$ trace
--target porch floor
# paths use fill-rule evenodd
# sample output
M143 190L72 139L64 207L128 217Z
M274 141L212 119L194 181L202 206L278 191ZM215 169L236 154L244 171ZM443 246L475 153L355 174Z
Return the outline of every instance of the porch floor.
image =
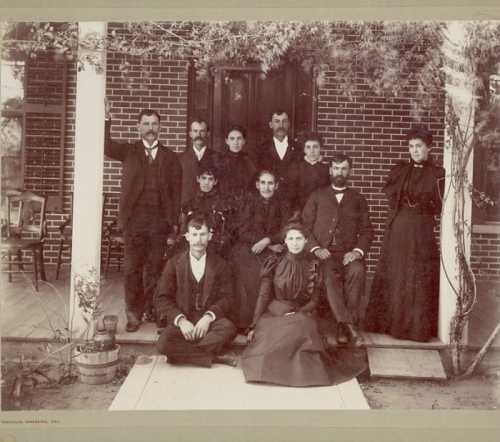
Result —
M124 382L109 409L114 410L277 410L308 409L323 410L368 410L369 406L356 378L334 386L307 388L292 388L252 383L246 383L241 369L222 365L215 365L209 369L186 366L172 366L166 363L166 356L140 356ZM181 382L180 379L189 379L189 382Z
M58 281L54 280L54 271L50 266L47 270L48 283L41 283L37 293L32 286L30 276L15 275L12 283L7 282L6 274L2 274L0 278L1 302L1 335L3 340L36 341L52 340L58 329L63 330L67 325L69 314L69 273L66 268ZM103 283L102 289L104 314L116 314L119 319L118 325L117 342L121 344L154 344L158 337L156 325L152 323L144 323L136 333L126 333L125 328L126 320L123 293L123 274L115 271L110 273ZM469 347L480 347L485 341L500 319L500 292L498 282L480 285L478 301L469 324ZM446 346L438 339L426 343L398 340L386 335L370 333L364 333L363 338L368 347L415 348L442 348ZM493 343L494 348L500 348L500 336Z

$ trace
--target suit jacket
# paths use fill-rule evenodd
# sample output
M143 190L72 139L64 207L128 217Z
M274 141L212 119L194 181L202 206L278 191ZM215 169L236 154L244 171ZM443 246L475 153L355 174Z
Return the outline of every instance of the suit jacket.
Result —
M417 200L418 208L421 214L432 216L440 214L442 205L442 199L444 192L444 179L445 169L434 165L430 159L424 163L422 176L417 185L415 192ZM384 186L383 191L388 199L389 207L389 213L387 219L387 227L391 224L401 205L403 197L404 185L413 167L413 161L400 163L393 167L389 173Z
M200 167L216 167L218 160L218 153L215 151L207 147L201 160L199 161L195 154L192 146L189 146L185 151L178 155L182 169L182 177L181 204L183 205L192 199L196 194L199 186L196 180Z
M172 324L179 314L184 314L188 320L193 321L201 312L196 312L194 295L190 290L190 274L191 270L188 250L177 254L167 262L159 281L156 302L156 307L161 320L167 319L167 323ZM230 268L224 260L214 253L207 251L202 298L202 306L201 315L207 311L212 311L218 319L225 317L230 310L232 302L232 289Z
M354 189L348 188L339 204L330 185L312 192L302 212L302 216L305 227L311 232L307 245L309 250L315 247L329 248L334 238L336 243L336 249L345 253L356 248L363 250L365 257L369 249L373 235L373 230L369 215L367 202L363 196Z
M122 171L120 205L120 222L124 230L133 214L135 205L143 190L145 177L146 157L142 140L132 143L120 143L112 140L110 134L111 121L105 121L105 142L104 153L108 157L122 162ZM156 158L159 162L159 174L161 205L164 212L165 221L171 226L177 223L180 210L180 202L179 191L182 179L182 171L176 154L159 143Z

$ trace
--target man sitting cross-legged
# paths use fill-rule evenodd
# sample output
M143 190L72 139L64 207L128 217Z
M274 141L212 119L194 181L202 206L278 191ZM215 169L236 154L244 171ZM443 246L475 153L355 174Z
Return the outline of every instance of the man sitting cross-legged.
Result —
M221 355L225 346L230 343L236 335L235 325L225 316L230 310L232 299L231 277L227 263L212 251L206 251L211 235L207 219L202 215L195 214L188 222L186 236L189 248L170 259L167 263L160 279L156 300L158 313L161 320L165 319L167 324L157 343L158 352L166 355L169 363L187 363L207 367L216 362L236 365L236 359L231 355Z

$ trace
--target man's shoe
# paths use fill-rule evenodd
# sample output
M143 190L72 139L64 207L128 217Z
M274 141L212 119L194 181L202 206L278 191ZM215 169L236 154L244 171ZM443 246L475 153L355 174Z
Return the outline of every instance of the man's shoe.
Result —
M233 353L225 353L227 354L222 354L215 357L213 362L216 363L230 366L235 367L238 365L238 361L237 356Z
M354 326L352 324L348 323L346 325L349 335L349 340L352 346L358 346L362 345L363 341L361 336Z
M337 335L336 339L338 344L341 345L347 345L350 341L351 334L350 333L350 329L348 328L348 324L340 322L337 327Z
M127 311L127 316L126 331L129 332L135 332L140 328L141 322L134 313L128 312Z

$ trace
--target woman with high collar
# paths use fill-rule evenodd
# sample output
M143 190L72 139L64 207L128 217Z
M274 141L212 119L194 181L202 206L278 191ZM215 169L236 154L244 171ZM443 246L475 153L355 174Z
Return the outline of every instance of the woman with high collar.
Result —
M390 172L383 189L389 204L389 211L381 254L373 281L366 320L365 329L374 332L389 334L396 338L425 342L437 336L437 327L439 296L439 252L434 231L436 223L435 218L441 211L444 186L444 169L434 164L429 155L432 143L432 133L424 127L414 127L406 135L410 157L409 161L395 166Z
M248 345L242 355L241 362L246 382L262 382L297 387L331 385L354 377L366 368L364 357L354 349L350 349L340 354L327 350L328 341L321 336L317 324L316 309L321 294L324 289L321 261L305 250L308 235L304 227L299 223L293 222L286 225L283 232L286 249L284 254L268 256L262 267L257 305L247 335Z

